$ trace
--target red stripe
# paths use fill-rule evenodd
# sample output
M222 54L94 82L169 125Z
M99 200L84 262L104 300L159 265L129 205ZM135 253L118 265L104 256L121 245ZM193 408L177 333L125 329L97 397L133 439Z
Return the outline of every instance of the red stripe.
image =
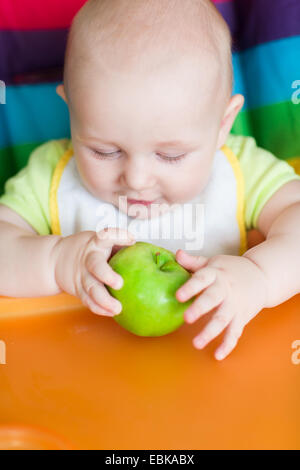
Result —
M45 29L68 28L73 18L77 12L87 0L0 0L0 29L9 30L28 30ZM212 0L215 4L227 3L235 0Z
M0 29L9 30L28 30L45 29L68 28L73 18L77 12L87 0L0 0ZM230 2L235 0L211 0L217 4Z
M74 16L86 1L87 0L0 0L0 29L9 30L26 30L47 29L68 28Z

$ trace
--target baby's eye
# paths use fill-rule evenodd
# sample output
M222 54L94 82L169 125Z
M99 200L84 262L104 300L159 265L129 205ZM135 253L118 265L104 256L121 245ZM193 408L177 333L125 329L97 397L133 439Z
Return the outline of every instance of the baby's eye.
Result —
M96 158L103 159L110 159L115 156L117 156L122 152L120 151L111 152L107 153L103 152L93 149L91 149L93 153L96 157Z
M186 155L187 154L182 154L175 156L166 155L158 153L156 154L163 160L168 162L169 163L175 163L179 161L185 157Z
M117 157L122 153L119 149L119 151L109 152L102 152L98 150L92 149L91 150L92 152L97 159L103 159L107 160L116 159L113 157ZM157 153L160 159L168 163L176 163L178 162L186 156L186 154L182 154L175 156L167 155L159 153Z

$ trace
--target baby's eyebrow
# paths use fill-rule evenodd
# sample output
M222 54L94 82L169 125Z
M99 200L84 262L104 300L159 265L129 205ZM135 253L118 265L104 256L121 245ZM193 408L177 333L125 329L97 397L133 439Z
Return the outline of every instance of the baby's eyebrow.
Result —
M200 142L185 142L178 140L173 140L175 141L163 142L158 142L156 145L164 147L177 146L190 147L194 147L200 144L198 143Z
M160 142L156 143L155 146L171 148L169 147L183 147L187 149L191 148L195 148L199 146L200 141L194 142L185 142L182 140L172 140L174 141L170 141ZM104 140L92 137L93 136L86 136L86 139L82 139L81 137L78 137L78 140L82 141L87 140L92 140L98 143L106 145L115 145L113 144L108 142L104 142Z

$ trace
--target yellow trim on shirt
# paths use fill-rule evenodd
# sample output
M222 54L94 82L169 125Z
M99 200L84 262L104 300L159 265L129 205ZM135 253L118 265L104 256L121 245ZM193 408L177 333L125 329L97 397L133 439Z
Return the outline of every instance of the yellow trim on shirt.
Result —
M232 150L225 144L221 149L223 151L232 167L236 179L237 189L237 209L236 216L240 232L240 247L239 256L243 255L247 250L247 235L244 217L245 197L245 188L244 177L238 160L236 156Z
M53 176L51 183L50 190L50 198L49 202L50 208L50 216L51 228L52 234L57 235L61 235L61 229L59 219L59 213L57 197L57 193L61 178L64 170L68 162L73 155L73 148L71 147L64 153L58 162L54 171Z
M286 160L294 169L297 174L300 175L300 156L298 157L296 157L290 158Z

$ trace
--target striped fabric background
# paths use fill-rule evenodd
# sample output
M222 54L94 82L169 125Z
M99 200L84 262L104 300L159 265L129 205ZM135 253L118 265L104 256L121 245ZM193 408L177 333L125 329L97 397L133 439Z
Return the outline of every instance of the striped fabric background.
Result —
M86 0L0 0L0 79L6 83L6 104L0 104L0 194L2 193L5 180L25 165L32 150L41 143L45 141L69 136L69 123L66 105L55 93L55 87L62 79L62 70L67 33L72 18ZM245 104L234 125L233 133L255 136L259 145L275 153L279 158L286 159L300 155L300 0L215 0L216 6L229 24L233 37L233 54L235 81L233 93L243 93L246 99Z

